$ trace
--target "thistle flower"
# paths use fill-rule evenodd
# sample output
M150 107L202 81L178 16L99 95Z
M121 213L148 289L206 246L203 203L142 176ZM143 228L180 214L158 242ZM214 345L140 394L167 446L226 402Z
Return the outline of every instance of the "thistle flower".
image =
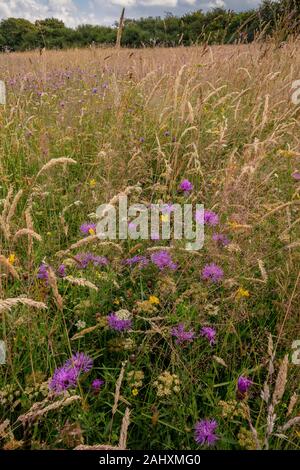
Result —
M84 269L87 268L89 264L93 264L96 267L102 266L106 266L109 262L107 258L103 256L93 255L95 254L89 253L79 253L74 257L77 262L78 263L80 268Z
M219 221L219 216L214 212L209 210L205 210L204 213L204 224L211 226L215 226L218 225Z
M215 433L216 430L218 426L216 420L199 420L195 425L195 440L197 444L202 445L213 446L219 438L218 437Z
M238 377L237 386L238 392L240 392L242 394L246 394L253 383L253 382L250 378L243 376Z
M200 332L200 335L208 339L208 340L211 346L212 345L215 343L216 331L214 328L210 327L203 327Z
M115 313L111 313L111 314L107 316L107 319L109 327L114 330L119 332L128 330L130 329L132 325L132 321L130 318L124 319L125 318L121 318Z
M83 234L88 235L95 235L96 231L96 224L88 222L85 223L84 223L80 226L80 230Z
M187 193L193 190L193 185L189 180L185 179L180 183L180 189L186 193Z
M49 389L58 394L63 392L70 388L75 388L77 383L78 373L76 369L71 367L66 367L65 365L56 369L51 380L49 384Z
M58 276L62 278L64 278L66 275L66 266L63 264L62 264L58 267L57 272Z
M161 270L168 268L174 270L176 270L177 266L172 260L172 259L170 255L167 251L163 250L156 252L151 255L151 261Z
M91 370L93 366L93 360L88 356L81 352L78 352L73 355L72 355L71 359L68 359L65 364L65 367L75 369L78 375L82 372L87 372Z
M225 247L229 245L230 244L230 240L226 237L226 235L218 233L214 233L212 237L213 241L214 241L219 245Z
M101 379L97 379L93 380L93 381L91 385L91 387L94 393L98 393L100 390L102 386L105 382Z
M213 282L217 282L221 280L224 274L223 270L218 266L214 263L210 263L212 264L205 265L205 266L202 271L202 278L205 280L209 280Z
M293 179L297 181L300 181L300 173L299 171L295 171L292 175Z
M139 267L144 267L148 265L149 261L147 257L142 255L135 255L134 257L123 260L123 264L130 266L134 265L135 264L139 264Z
M48 265L44 263L42 263L39 268L38 270L37 277L39 279L48 281L49 276L48 269Z
M188 331L186 331L183 323L179 323L177 327L172 328L171 333L171 335L177 338L175 342L177 343L175 344L181 344L185 342L192 342L195 336L195 332L192 329Z

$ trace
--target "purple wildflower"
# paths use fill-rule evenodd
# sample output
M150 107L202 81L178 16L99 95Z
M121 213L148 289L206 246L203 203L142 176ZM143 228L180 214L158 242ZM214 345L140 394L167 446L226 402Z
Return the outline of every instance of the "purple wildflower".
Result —
M205 280L210 280L213 282L217 282L221 280L224 274L223 270L218 266L214 263L210 263L212 264L205 265L205 266L202 271L202 278Z
M168 204L163 204L161 208L162 215L163 214L171 214L174 209L174 205L170 203L166 203Z
M96 267L101 266L105 266L108 264L108 260L106 257L95 255L91 253L79 253L74 257L79 265L79 267L83 269L87 268L90 263L94 265Z
M76 352L78 353L73 354L71 358L66 361L65 366L66 367L71 369L75 369L78 375L82 372L87 372L91 370L93 366L93 360L88 356L81 352Z
M123 261L124 264L130 266L134 265L135 264L139 264L140 267L143 267L148 265L149 261L146 256L140 255L136 255L131 258L128 258Z
M218 215L214 212L209 210L205 210L204 213L204 224L212 226L214 226L218 225L219 221L219 219Z
M84 223L80 226L80 230L83 234L88 235L97 233L96 232L96 224L87 222L88 223Z
M64 278L66 275L66 266L63 264L62 264L58 267L57 272L58 276L62 278Z
M151 255L151 261L161 270L168 268L174 270L176 270L177 266L172 260L171 256L170 255L167 251L163 250L156 252Z
M91 387L94 393L95 393L99 392L102 386L105 382L103 380L99 379L95 379L95 381L94 379L91 385Z
M39 279L48 281L49 276L48 269L48 265L44 263L42 263L39 268L37 276L38 280Z
M237 385L238 391L242 394L248 393L247 392L249 388L250 388L253 383L253 381L247 377L243 376L241 376L238 378Z
M206 338L209 342L211 346L214 344L215 344L216 331L214 328L210 327L202 327L201 332L200 330L200 335Z
M215 433L216 430L218 426L217 422L214 420L201 420L196 423L195 428L195 440L197 444L210 446L214 445L219 438L218 437Z
M78 377L78 373L75 368L63 366L56 369L51 380L49 384L49 388L56 393L61 393L67 389L76 387Z
M292 175L293 179L297 180L295 181L300 181L300 173L299 171L295 171Z
M179 187L180 187L181 190L187 193L188 192L193 190L193 185L189 180L185 179L181 182L181 183Z
M177 343L175 344L181 344L185 342L192 342L195 336L195 332L192 329L188 331L186 331L183 323L179 323L177 327L172 328L171 333L171 335L177 338L175 342Z
M140 137L139 140L140 143L144 143L145 142L145 138L144 137Z
M111 313L107 318L108 324L110 328L116 331L125 331L130 329L132 325L132 323L131 319L122 319L118 317L116 313Z
M165 137L170 136L170 131L166 130L164 133L164 136L167 136Z
M230 240L224 234L214 233L212 237L213 240L219 245L224 247L229 245L230 244Z

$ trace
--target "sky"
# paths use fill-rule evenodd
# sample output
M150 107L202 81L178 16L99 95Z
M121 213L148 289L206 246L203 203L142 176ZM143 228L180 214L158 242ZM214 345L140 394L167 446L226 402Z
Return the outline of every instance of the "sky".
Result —
M176 15L181 15L188 12L200 9L206 11L215 7L221 7L238 11L246 10L257 7L261 0L0 0L0 19L4 19L10 17L21 17L32 21L39 19L53 17L63 20L66 25L70 27L75 27L79 24L87 23L91 24L112 25L119 18L122 7L125 7L125 16L128 18L136 18L150 16L164 16L165 12L170 12Z

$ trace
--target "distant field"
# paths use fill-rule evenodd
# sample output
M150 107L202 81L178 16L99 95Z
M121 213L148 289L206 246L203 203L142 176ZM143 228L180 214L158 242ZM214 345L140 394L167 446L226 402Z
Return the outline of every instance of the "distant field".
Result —
M7 86L7 105L0 105L0 332L2 363L0 367L0 447L7 449L51 449L101 445L132 449L197 449L211 445L215 449L299 449L300 310L300 95L296 81L300 79L300 42L290 42L277 49L272 42L248 45L134 50L97 49L0 54L0 78ZM125 240L101 241L95 236L96 210L101 203L117 204L117 194L126 192L131 203L164 204L204 203L205 241L201 251L187 251L183 240ZM168 210L161 217L162 224L173 216Z

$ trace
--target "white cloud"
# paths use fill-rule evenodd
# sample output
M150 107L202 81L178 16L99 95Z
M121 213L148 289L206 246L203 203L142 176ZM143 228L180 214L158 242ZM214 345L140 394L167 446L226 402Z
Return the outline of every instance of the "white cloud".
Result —
M178 3L178 0L111 0L111 4L125 7L140 6L138 5L145 6L155 6L172 7L176 7ZM186 0L190 3L191 0Z

